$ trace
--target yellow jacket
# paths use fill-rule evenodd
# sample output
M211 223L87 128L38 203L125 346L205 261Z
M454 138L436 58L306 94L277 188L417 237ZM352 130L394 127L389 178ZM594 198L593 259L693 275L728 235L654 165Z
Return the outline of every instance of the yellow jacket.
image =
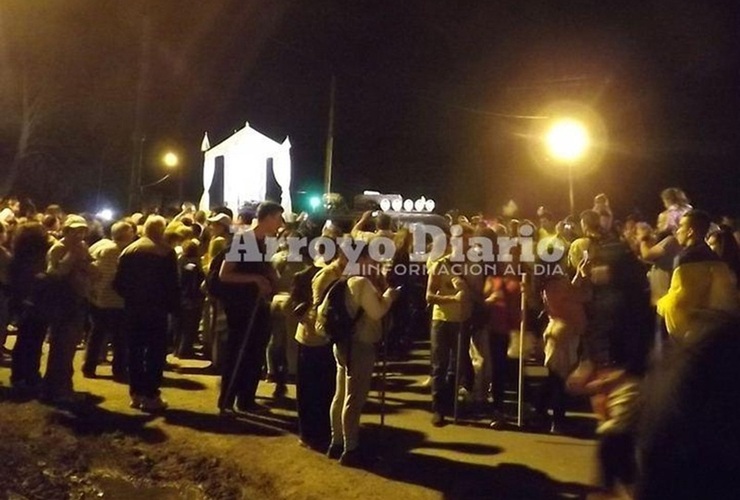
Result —
M677 340L681 340L701 327L701 316L697 313L711 311L735 313L740 310L736 285L736 277L726 264L706 245L706 244L702 243L685 249L678 256L674 268L668 293L657 302L657 312L665 319L668 332Z

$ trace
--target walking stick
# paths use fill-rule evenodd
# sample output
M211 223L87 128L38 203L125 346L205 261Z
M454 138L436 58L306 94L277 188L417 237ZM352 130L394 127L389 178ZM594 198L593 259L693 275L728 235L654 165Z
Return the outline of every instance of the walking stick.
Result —
M381 389L380 394L381 398L380 417L380 422L381 432L384 428L385 422L385 411L386 389L388 343L387 329L384 327L383 336L383 344L381 366L382 366L381 381Z
M523 425L523 380L524 376L523 372L524 366L524 340L526 328L525 320L526 310L526 298L525 287L527 283L527 274L523 273L520 287L521 305L520 335L519 342L519 364L518 387L517 420L517 426L522 429Z
M454 387L454 398L453 417L453 421L456 425L458 421L459 405L459 397L458 393L460 380L460 370L462 354L462 345L463 329L466 322L461 322L458 330L457 341L457 347L455 368Z
M234 391L236 378L241 366L248 343L250 337L253 329L258 309L259 309L261 298L258 298L252 310L246 331L239 348L237 359L232 371L228 386L223 398L219 402L219 410L224 411L226 408L226 403L232 398Z

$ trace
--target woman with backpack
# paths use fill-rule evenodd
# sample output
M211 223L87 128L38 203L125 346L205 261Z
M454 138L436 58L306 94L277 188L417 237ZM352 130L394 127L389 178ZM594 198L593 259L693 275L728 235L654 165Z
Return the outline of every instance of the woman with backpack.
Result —
M346 281L345 303L348 316L352 318L350 332L343 334L343 340L335 342L333 350L337 365L336 391L331 406L331 427L332 431L331 444L327 454L331 458L339 458L341 465L353 467L361 466L363 462L359 449L359 429L361 413L370 390L376 353L375 346L382 338L382 320L399 294L398 288L389 288L380 293L384 286L381 271L381 263L373 261L369 253L369 245L364 245L358 257L357 263L347 266L351 274ZM330 290L318 311L320 324L322 317L322 309L331 307L332 291ZM327 336L336 338L336 334L328 331ZM330 325L327 321L326 326L328 330Z
M295 338L298 344L296 394L300 441L300 445L325 453L330 443L331 439L330 407L335 390L336 378L336 364L329 339L316 331L317 309L329 288L342 277L347 263L346 255L339 251L335 258L322 268L311 267L295 276L291 298L291 309L298 322Z

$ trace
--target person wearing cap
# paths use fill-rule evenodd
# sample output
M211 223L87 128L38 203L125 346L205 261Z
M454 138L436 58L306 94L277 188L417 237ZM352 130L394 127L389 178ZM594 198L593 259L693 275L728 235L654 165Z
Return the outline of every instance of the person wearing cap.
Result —
M223 213L219 213L207 219L211 236L208 246L208 249L204 259L204 268L208 268L212 259L226 248L229 242L230 230L232 223L231 217Z
M88 227L86 220L78 215L70 214L65 219L62 230L62 238L50 248L47 254L47 273L54 284L56 291L56 303L50 326L50 348L44 380L44 395L48 400L58 403L76 402L79 398L74 394L72 381L74 356L78 344L82 338L87 299L89 295L93 271L92 262L85 239L87 235Z

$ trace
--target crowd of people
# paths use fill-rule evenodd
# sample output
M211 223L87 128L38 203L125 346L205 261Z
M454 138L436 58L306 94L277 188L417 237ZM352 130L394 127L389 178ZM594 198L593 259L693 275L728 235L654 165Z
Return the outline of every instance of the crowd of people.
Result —
M352 466L361 464L360 417L370 391L380 343L398 349L409 344L411 313L419 303L430 340L431 424L443 427L461 399L467 409L488 415L494 426L510 417L507 394L513 383L512 361L521 346L528 360L538 360L549 369L542 392L532 406L553 432L568 432L568 397L587 394L600 421L598 430L605 488L632 487L638 482L641 402L654 366L706 338L704 332L739 312L740 235L730 218L716 219L692 207L682 189L668 188L660 194L665 207L654 224L634 214L618 220L606 194L595 196L593 208L559 221L543 206L532 221L510 213L494 217L447 213L448 225L457 227L463 241L426 262L423 276L399 272L414 252L410 230L395 226L390 214L365 212L348 234L329 223L320 232L334 242L345 236L366 243L379 236L395 241L395 253L386 266L376 266L366 244L352 262L344 252L319 260L302 250L301 259L290 258L287 237L309 236L298 218L268 200L249 213L235 214L225 206L206 213L188 204L169 216L136 213L109 224L88 214L65 214L59 206L23 213L18 199L6 199L0 212L0 345L11 366L13 390L56 404L73 404L82 399L72 385L75 351L84 343L83 376L92 378L111 352L113 380L128 384L132 408L152 412L168 408L160 392L168 353L182 359L192 358L200 345L222 379L217 405L222 417L270 411L254 399L264 376L274 385L273 397L284 398L288 381L295 380L301 444ZM516 240L505 269L455 264L469 262L483 239L497 249L503 236ZM263 256L271 237L283 242L268 260L228 258L234 233L252 237ZM536 247L565 249L561 260L525 259L524 240L531 237ZM347 336L337 339L337 288L342 293ZM664 439L648 428L645 434L654 438L642 452L648 457ZM11 353L5 346L8 330L18 335ZM45 370L41 371L42 349L47 338L49 346ZM219 324L224 322L226 335L220 340Z

